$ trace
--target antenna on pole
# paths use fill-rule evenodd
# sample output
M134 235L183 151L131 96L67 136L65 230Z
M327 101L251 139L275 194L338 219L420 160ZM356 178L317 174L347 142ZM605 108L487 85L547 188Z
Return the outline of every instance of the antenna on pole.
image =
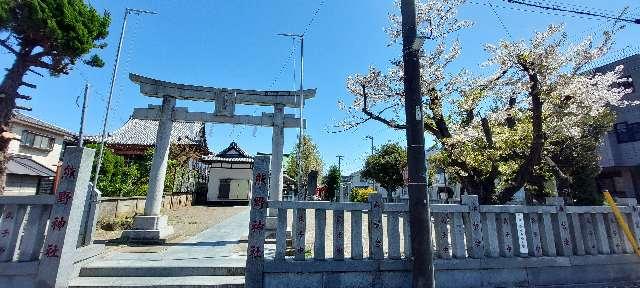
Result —
M303 84L304 76L304 34L286 33L279 33L276 35L286 37L299 38L301 43L300 54L300 72L299 109L299 114L300 120L298 150L297 157L298 171L296 179L298 190L299 195L303 192L302 185L302 175L303 171L302 166L302 151L303 147L304 127L304 121L303 117L304 103Z
M117 73L119 64L119 60L125 34L126 25L128 16L131 13L135 13L136 15L145 14L150 14L154 15L158 13L152 11L135 9L131 8L126 8L125 10L121 33L116 54L116 59L114 64L108 99L105 113L103 121L103 125L100 143L100 147L96 169L93 181L93 186L97 188L97 183L102 162L103 156L103 152L105 144L106 132L108 121L109 114L111 107L111 102L113 94Z

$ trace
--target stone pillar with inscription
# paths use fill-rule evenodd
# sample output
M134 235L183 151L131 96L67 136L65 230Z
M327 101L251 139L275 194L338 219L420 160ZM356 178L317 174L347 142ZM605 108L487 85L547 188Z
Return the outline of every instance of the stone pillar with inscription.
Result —
M164 242L169 235L173 233L173 228L169 226L167 216L159 214L161 209L166 171L169 155L170 142L172 126L173 121L172 117L176 102L176 98L165 96L163 99L160 117L156 139L156 142L149 179L148 190L145 203L144 215L139 215L134 218L133 229L123 231L122 238L136 242Z
M68 147L64 154L60 180L55 193L55 200L51 210L47 232L39 265L36 281L36 287L68 287L68 282L73 273L73 267L78 239L79 231L81 224L91 172L95 150L79 147Z
M252 196L250 204L251 209L250 214L246 266L245 287L255 288L263 286L264 249L266 233L266 221L268 202L267 193L269 185L269 171L270 157L265 155L255 156L253 172L253 183Z

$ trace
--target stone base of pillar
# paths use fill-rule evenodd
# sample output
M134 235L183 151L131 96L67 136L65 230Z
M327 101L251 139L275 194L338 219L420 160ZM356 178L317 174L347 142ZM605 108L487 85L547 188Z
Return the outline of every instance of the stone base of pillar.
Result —
M121 238L129 242L150 243L164 243L169 235L173 234L173 227L169 226L167 216L160 215L158 216L135 216L133 224L133 229L123 231Z
M275 239L276 235L277 223L277 216L267 216L266 219L265 227L266 237L268 239Z

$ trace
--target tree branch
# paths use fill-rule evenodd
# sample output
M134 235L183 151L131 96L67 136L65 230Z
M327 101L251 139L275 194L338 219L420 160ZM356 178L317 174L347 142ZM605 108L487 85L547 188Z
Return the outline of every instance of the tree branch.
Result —
M44 76L43 74L36 71L31 68L29 68L28 71L37 75L41 77L45 77Z
M6 40L0 40L0 46L4 47L6 49L13 54L17 56L18 54L19 56L19 52L8 43L8 39L4 39Z
M451 134L445 119L442 112L442 104L438 92L435 88L432 87L428 90L429 100L428 106L432 113L432 119L434 123L435 127L438 132L435 136L441 140L445 138L450 138Z
M563 172L560 168L549 156L545 156L544 159L551 169L552 173L557 180L556 186L560 196L565 196L570 188L571 183L573 183L573 179L567 175L563 173Z
M379 114L374 113L368 109L368 95L366 91L366 87L363 83L361 86L362 90L363 102L362 112L369 117L369 119L375 120L384 124L391 128L396 129L406 129L406 124L399 124L394 121L386 119ZM381 113L387 109L388 109L393 106L385 108Z
M33 84L26 82L24 82L24 81L20 83L21 86L25 86L33 89L36 89L37 86L34 84Z
M517 100L515 95L512 95L509 99L507 111L507 116L505 120L506 124L509 129L514 129L516 125L516 121L513 115L513 110L515 106Z
M491 127L490 127L488 119L486 117L482 117L481 120L481 124L484 136L487 143L489 149L495 148L494 147L494 140L493 142Z
M30 59L29 63L33 66L49 70L55 70L54 67L54 65L43 61L40 59Z
M25 95L19 94L17 94L16 97L18 99L31 100L32 98L33 97Z

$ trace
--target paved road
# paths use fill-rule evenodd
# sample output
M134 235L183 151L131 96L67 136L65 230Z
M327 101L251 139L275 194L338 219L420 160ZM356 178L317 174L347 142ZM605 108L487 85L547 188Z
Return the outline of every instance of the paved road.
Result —
M249 207L247 209L235 215L180 243L166 244L170 247L161 252L155 253L116 252L107 256L104 260L139 260L150 261L173 260L201 260L223 259L240 260L244 261L246 251L241 251L244 249L238 249L238 245L247 238L249 217Z

